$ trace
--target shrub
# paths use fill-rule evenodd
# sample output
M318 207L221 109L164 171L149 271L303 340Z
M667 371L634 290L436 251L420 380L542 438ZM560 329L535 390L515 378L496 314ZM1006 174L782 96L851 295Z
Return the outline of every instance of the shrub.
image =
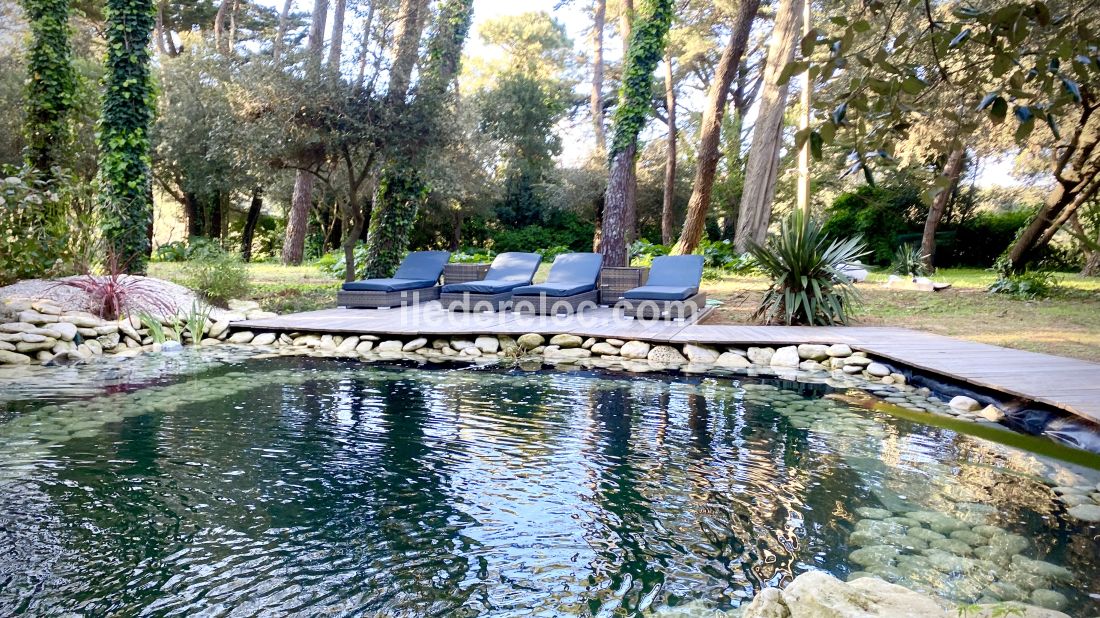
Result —
M112 253L107 260L108 271L105 275L97 276L91 274L60 281L57 285L74 288L83 291L88 297L87 309L92 313L106 320L114 320L139 308L152 308L162 315L174 315L178 309L172 303L162 298L146 279L125 274L126 266L119 263Z
M249 290L249 272L246 264L236 255L221 251L202 258L190 261L185 268L187 285L206 299L212 302L224 302L229 299L245 295Z
M1026 225L1034 214L1035 210L1031 208L1007 212L980 212L941 234L937 234L938 249L936 253L938 266L966 266L989 267L1011 245L1020 229Z
M706 267L717 269L730 273L746 273L756 269L756 262L750 253L738 254L729 240L713 241L702 239L699 246L700 251L704 257Z
M346 269L346 261L343 248L341 248L324 254L316 260L315 264L322 274L344 280ZM366 244L361 242L354 247L354 252L356 271L355 275L358 280L365 277L367 250Z
M220 244L216 239L195 236L186 241L176 241L163 244L158 247L153 256L153 261L170 262L180 262L193 260L216 259L225 253Z
M868 261L878 264L890 263L900 236L917 231L922 224L928 207L922 202L920 188L910 183L892 186L862 186L856 191L838 196L827 210L827 219L823 229L824 233L835 238L842 238L859 236L863 238L869 251Z
M0 180L0 265L0 285L23 279L51 276L63 270L69 232L65 216L66 207L62 196L28 169L6 169L3 174L11 174Z
M989 293L1006 295L1019 300L1035 300L1049 297L1056 291L1059 281L1053 272L1044 269L1026 270L1022 273L1014 273L1007 258L1001 257L995 264L992 270L998 273L998 279L987 288Z
M911 277L919 277L928 275L928 270L924 261L926 255L921 251L920 247L909 243L903 243L895 252L891 265L892 272L899 275Z
M751 253L761 269L772 280L754 316L770 323L779 318L786 324L824 325L846 324L852 309L859 302L859 295L851 279L839 269L841 265L855 260L866 254L866 248L859 236L842 240L833 240L824 232L821 224L796 210L783 220L779 234L770 237L764 246L753 246Z
M484 263L491 262L494 258L496 254L492 251L473 248L467 248L452 254L450 261L456 263Z

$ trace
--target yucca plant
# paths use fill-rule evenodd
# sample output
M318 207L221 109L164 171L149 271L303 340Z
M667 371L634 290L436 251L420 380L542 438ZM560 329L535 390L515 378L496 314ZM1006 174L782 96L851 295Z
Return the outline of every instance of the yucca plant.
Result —
M927 255L922 252L919 246L916 246L910 243L904 243L896 249L894 255L891 265L892 271L896 274L911 277L919 277L929 275L925 260Z
M832 239L823 233L821 223L796 210L782 221L779 233L771 236L763 246L755 245L750 250L760 270L769 276L771 283L753 317L769 323L780 321L788 325L829 325L846 324L852 310L860 302L860 295L853 282L841 269L843 264L852 262L868 253L861 237Z

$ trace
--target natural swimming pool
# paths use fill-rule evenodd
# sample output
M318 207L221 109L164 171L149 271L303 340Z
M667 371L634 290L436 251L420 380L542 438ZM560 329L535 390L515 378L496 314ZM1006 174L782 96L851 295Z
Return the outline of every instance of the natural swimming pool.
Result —
M843 578L860 571L963 602L1016 599L1059 605L1074 615L1100 610L1100 528L1064 516L1064 506L1052 499L1051 483L1099 488L1100 472L1010 446L851 405L821 387L704 377L463 368L428 369L305 358L248 359L191 351L113 365L43 370L39 378L8 381L0 394L0 613L170 615L212 614L631 615L692 603L727 609L808 569L825 569Z

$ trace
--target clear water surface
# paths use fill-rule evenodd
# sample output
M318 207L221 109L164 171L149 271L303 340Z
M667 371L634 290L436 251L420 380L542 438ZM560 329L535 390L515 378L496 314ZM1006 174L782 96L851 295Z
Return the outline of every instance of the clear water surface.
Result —
M0 614L59 615L422 615L427 616L644 615L686 605L733 609L764 587L779 585L807 569L824 569L843 578L863 571L964 602L1032 598L1037 589L1072 613L1100 612L1100 529L1065 517L1046 479L1100 482L1097 472L982 439L853 406L816 387L766 384L715 378L544 371L406 368L315 359L237 359L190 355L108 368L61 368L33 377L8 376L0 394Z

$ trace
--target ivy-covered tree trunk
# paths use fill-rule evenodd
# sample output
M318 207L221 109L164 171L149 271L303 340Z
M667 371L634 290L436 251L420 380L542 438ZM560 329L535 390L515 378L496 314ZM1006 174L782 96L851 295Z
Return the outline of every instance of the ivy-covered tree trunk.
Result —
M47 179L51 179L62 162L62 154L68 142L68 114L74 103L76 81L72 65L69 19L69 0L24 0L22 4L30 23L31 41L27 56L27 84L25 133L27 162Z
M103 232L110 250L120 266L131 272L144 272L151 246L149 232L152 221L152 203L149 130L154 111L155 95L150 76L150 39L155 23L155 8L152 0L106 0L106 70L98 142L100 151L99 170L101 185L99 201L103 216Z
M697 166L687 212L679 241L672 250L672 254L690 254L696 249L700 241L711 204L711 197L718 163L721 132L729 90L744 54L752 24L759 8L760 0L742 0L729 42L722 54L703 113L700 144L697 156Z
M438 140L438 117L445 112L449 91L460 65L461 53L473 17L473 0L447 0L440 8L436 26L428 51L427 65L423 69L416 99L409 105L410 113L428 125L422 128L426 143L411 145L407 151L391 153L382 170L371 213L365 270L367 278L391 276L402 258L419 209L427 199L429 188L421 172ZM392 90L391 101L400 106Z
M792 59L797 42L800 37L803 0L781 0L775 19L775 25L768 51L758 115L748 158L744 188L738 217L735 245L737 251L744 252L753 244L764 242L770 220L779 164L784 110L789 84L781 79L783 70Z
M636 13L632 28L619 97L619 103L613 115L613 137L609 149L609 177L604 206L600 248L606 266L626 266L628 261L627 240L633 231L631 217L636 184L635 167L638 136L649 116L652 90L652 75L664 53L665 44L673 13L673 0L644 0Z
M666 139L666 159L662 206L661 230L662 236L662 244L667 245L672 242L674 221L674 204L677 161L676 93L671 54L666 52L665 59L666 103L667 123L668 131Z

